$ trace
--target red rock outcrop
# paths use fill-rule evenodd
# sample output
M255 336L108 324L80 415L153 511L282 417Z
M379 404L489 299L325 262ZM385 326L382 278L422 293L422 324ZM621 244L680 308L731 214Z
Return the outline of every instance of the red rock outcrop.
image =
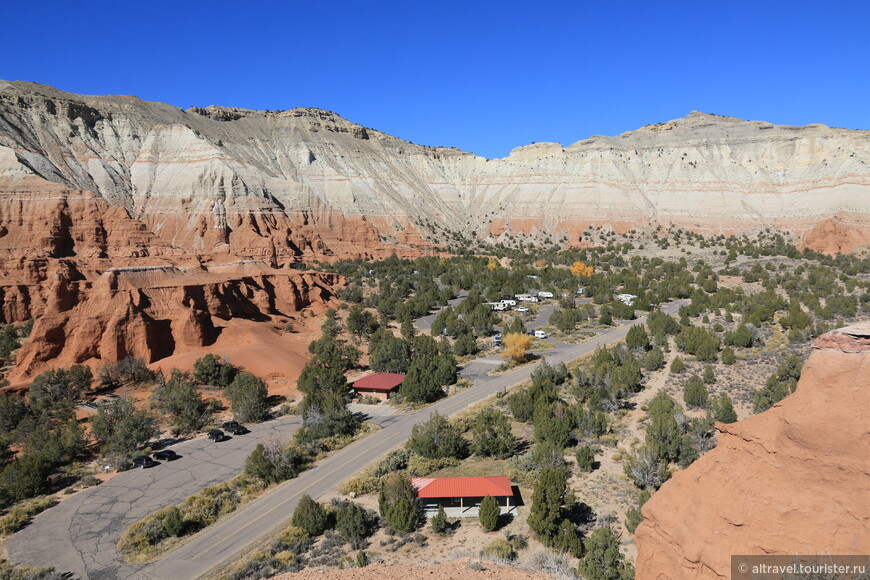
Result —
M45 283L44 305L36 319L30 341L19 351L17 368L10 378L15 382L44 369L49 362L53 367L79 363L94 364L135 356L151 363L167 357L208 347L216 341L227 321L239 319L267 322L274 317L289 317L306 308L323 308L341 282L338 275L273 269L261 262L251 261L183 267L167 266L150 266L110 268L97 277L70 279L59 268Z
M855 555L870 553L870 354L870 323L861 323L829 333L816 340L795 392L767 411L734 424L717 424L720 434L718 446L664 484L643 507L644 521L637 529L637 579L687 578L719 579L731 577L730 555L796 554Z

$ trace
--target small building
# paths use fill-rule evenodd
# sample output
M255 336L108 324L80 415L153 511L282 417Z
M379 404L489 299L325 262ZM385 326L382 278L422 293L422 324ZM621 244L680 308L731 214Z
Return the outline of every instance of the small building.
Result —
M396 373L377 372L366 376L354 382L351 387L354 393L359 396L367 396L387 400L392 392L396 391L403 382L405 375Z
M495 498L501 508L502 515L515 513L516 507L512 485L506 475L484 477L413 478L411 483L417 492L419 504L425 516L429 518L437 514L439 507L443 507L447 517L478 517L480 504L484 497L491 496Z

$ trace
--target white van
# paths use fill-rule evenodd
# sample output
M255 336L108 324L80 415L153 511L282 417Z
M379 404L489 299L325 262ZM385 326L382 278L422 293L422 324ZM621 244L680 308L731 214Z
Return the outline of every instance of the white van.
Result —
M554 296L552 292L543 291L539 291L538 293L538 297L541 298L553 298L553 296Z
M534 337L540 339L545 339L549 337L549 334L544 331L540 330L535 330L534 333Z

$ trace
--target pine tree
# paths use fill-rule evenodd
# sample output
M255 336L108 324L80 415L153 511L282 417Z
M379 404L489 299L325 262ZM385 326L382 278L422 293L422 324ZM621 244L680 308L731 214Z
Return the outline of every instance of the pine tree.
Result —
M642 324L637 324L630 328L626 336L626 345L629 349L645 351L650 349L651 347L649 338Z
M443 506L439 505L439 508L435 516L430 519L430 524L433 532L442 536L447 530L448 524L445 512Z
M532 530L545 545L550 545L558 532L561 519L561 510L567 490L567 480L564 471L548 468L544 468L541 472L533 492L532 503L528 518L528 525Z
M701 378L696 375L692 375L687 382L684 391L684 400L688 407L693 408L706 408L709 400L709 394Z
M737 415L734 409L731 399L728 394L723 392L718 399L715 405L715 420L724 423L733 423L737 421Z
M592 472L595 462L594 458L594 454L591 448L587 444L579 447L576 453L577 466L580 471L587 472Z
M416 492L407 476L396 472L384 484L379 495L379 507L381 515L385 518L388 528L398 532L410 532L416 529L419 522L419 515Z
M580 560L578 571L582 577L588 580L627 580L634 577L633 570L630 564L626 563L624 557L619 550L619 541L610 528L597 528L585 541L586 555Z
M304 494L300 499L292 517L292 525L300 528L306 531L312 538L320 535L327 529L328 518L327 514L323 506L314 500L308 494Z
M480 523L484 530L488 532L494 531L498 528L499 518L501 514L501 509L496 499L492 496L485 496L481 502L479 509L479 517Z

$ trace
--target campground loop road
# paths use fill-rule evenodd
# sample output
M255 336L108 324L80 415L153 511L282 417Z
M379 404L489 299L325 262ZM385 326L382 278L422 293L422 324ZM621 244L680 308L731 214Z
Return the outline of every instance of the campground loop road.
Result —
M175 447L184 458L155 468L122 473L103 485L81 492L35 518L32 524L8 539L7 552L12 563L55 567L58 571L69 571L84 579L134 578L168 580L198 578L225 562L239 558L259 540L286 522L303 494L319 498L366 466L406 441L414 425L428 419L434 413L451 415L529 378L538 362L493 378L485 374L493 368L492 361L485 359L468 362L460 375L474 381L472 386L415 413L384 418L381 430L323 460L318 466L283 484L198 535L150 565L129 565L121 561L114 546L126 527L143 516L160 508L177 503L204 486L231 478L241 469L247 454L256 444L279 433L286 440L298 425L298 420L283 418L266 424L251 426L253 432L218 445L198 438ZM554 348L539 352L552 364L571 361L607 344L625 337L630 327L646 320L642 318L624 324L581 344L556 343ZM171 469L187 473L184 483L174 481L167 473ZM664 305L663 311L673 314L685 300Z

